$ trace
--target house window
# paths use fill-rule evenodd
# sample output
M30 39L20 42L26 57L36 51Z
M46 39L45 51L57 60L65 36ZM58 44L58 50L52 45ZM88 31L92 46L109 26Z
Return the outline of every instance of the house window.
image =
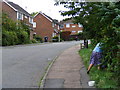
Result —
M18 12L17 15L17 19L19 20L23 20L23 14Z
M31 17L29 17L29 22L32 23L33 23L33 18Z
M74 33L77 31L72 31Z
M54 23L52 23L52 27L54 27Z
M60 28L58 24L58 26L58 31Z
M33 28L36 28L36 22L33 22Z
M71 27L75 27L77 26L73 26Z
M60 28L64 28L64 25L60 25Z
M53 32L52 37L55 37L56 35L56 33L54 33Z
M70 24L66 24L66 27L70 27Z
M78 31L78 33L79 33L83 31Z

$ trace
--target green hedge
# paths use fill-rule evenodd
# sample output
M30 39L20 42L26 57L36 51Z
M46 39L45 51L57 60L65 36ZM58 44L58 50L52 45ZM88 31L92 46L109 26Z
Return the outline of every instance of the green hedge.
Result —
M2 22L2 46L7 46L12 45L23 44L30 43L30 36L29 38L30 31L28 26L23 23L25 22L16 22L9 18L7 14L3 13L2 18L3 19Z

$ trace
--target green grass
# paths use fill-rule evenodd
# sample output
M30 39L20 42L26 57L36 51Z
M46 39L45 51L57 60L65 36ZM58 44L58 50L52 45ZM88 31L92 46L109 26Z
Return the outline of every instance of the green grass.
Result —
M112 75L113 73L107 71L107 69L102 70L98 70L97 67L93 67L91 70L89 75L91 80L95 80L96 82L96 87L99 88L116 88L117 87L117 83L116 82L112 77ZM92 51L94 47L90 45L89 44L89 48L87 49L82 49L79 51L80 55L81 56L83 61L86 68L89 66L89 62Z

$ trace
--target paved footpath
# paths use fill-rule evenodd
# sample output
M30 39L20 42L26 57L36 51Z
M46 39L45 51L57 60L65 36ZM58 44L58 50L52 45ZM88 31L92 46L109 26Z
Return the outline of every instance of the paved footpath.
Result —
M92 88L90 87L89 87L87 83L89 80L89 78L86 72L86 70L84 66L80 56L79 56L78 52L80 49L80 45L75 45L77 46L74 46L64 51L55 61L49 71L45 79L44 88Z

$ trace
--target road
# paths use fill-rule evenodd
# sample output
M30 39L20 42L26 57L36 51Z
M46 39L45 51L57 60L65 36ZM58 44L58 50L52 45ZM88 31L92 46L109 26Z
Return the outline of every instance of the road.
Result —
M52 60L66 49L70 47L80 43L80 41L73 41L71 42L66 42L54 43L42 44L24 45L13 46L7 47L3 47L2 52L2 88L34 88L38 87L38 86L40 82L40 78L42 78L42 77L45 72L45 70L48 65Z

